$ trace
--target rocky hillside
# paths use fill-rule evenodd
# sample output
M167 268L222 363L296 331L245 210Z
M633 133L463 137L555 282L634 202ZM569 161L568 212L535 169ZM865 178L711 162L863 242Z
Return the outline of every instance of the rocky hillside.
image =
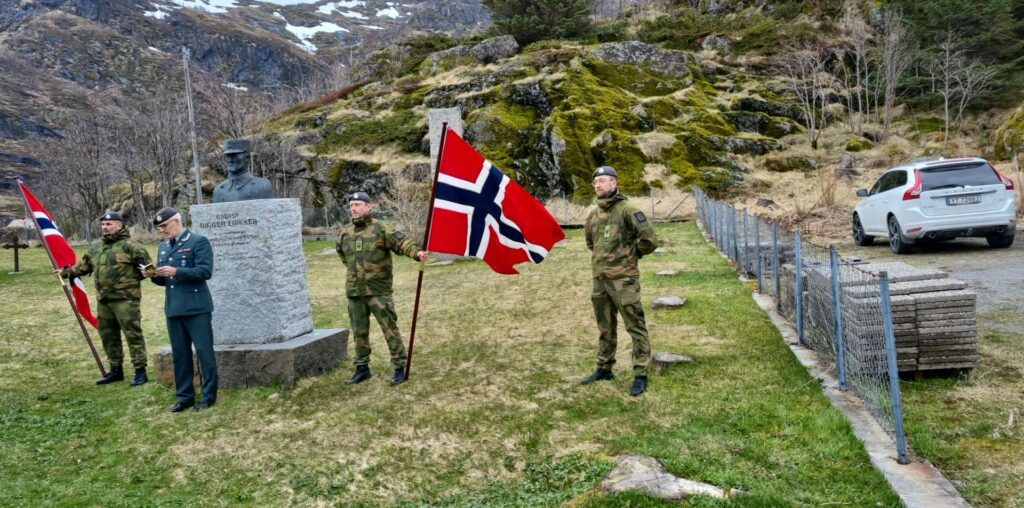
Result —
M593 194L589 182L593 168L604 163L617 167L626 192L641 193L653 188L700 186L719 194L740 183L747 168L744 159L780 148L778 138L802 131L800 114L781 100L778 85L735 69L705 62L693 52L664 49L637 41L585 45L558 42L537 44L520 50L513 38L506 36L429 54L409 73L398 79L377 81L356 90L345 99L275 121L272 127L300 141L312 163L307 165L315 195L344 195L366 178L352 178L353 170L369 174L426 163L426 113L429 108L460 107L466 122L466 137L492 161L540 197L566 195L583 202Z
M199 72L206 72L223 82L251 89L273 90L284 87L299 87L315 72L332 64L348 65L373 49L420 32L437 32L460 36L475 33L490 24L488 13L478 0L348 0L338 1L316 0L0 0L0 176L31 175L40 163L26 151L26 141L62 136L61 116L65 112L108 103L116 96L129 97L161 88L182 86L181 47L186 45Z

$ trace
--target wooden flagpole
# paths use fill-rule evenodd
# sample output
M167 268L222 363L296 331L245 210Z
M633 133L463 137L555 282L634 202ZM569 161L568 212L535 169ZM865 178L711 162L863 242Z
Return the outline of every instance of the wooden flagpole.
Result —
M443 122L438 151L436 167L434 173L423 243L422 244L424 250L428 249L432 220L433 212L441 161L448 128L448 122ZM407 357L404 374L406 379L410 377L414 342L417 323L422 284L426 261L424 257L420 262L414 306Z
M102 376L106 376L107 373L99 356L92 340L88 332L83 319L74 301L74 299L65 281L59 273L54 273L60 283L62 288L75 315L82 332L84 335L92 355L96 362ZM55 270L63 268L58 266L55 258L48 245L42 232L38 221L24 193L24 183L18 178L19 189L29 215L32 218L41 242L48 255Z

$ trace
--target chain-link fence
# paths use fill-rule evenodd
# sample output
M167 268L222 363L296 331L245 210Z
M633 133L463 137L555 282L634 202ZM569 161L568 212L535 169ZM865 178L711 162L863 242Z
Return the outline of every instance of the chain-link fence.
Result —
M801 237L800 231L783 230L778 223L737 209L726 203L714 200L699 190L695 191L698 219L710 239L737 267L741 273L757 281L758 291L774 298L779 314L795 325L800 343L818 352L837 372L840 390L853 389L865 402L878 421L895 439L899 464L909 463L903 425L898 368L904 353L913 357L910 343L903 351L897 338L903 328L914 326L914 316L893 308L889 293L889 276L885 271L876 274L860 268L857 263L841 259L833 246L825 247L811 243Z

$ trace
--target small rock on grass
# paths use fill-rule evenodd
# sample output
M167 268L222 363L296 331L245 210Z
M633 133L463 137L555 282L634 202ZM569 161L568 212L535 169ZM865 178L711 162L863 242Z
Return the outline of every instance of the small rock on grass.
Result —
M671 474L660 461L652 457L632 455L624 455L616 458L616 466L602 482L600 487L610 493L632 491L663 499L679 500L692 495L705 495L720 499L727 498L743 492L735 489L725 489L712 485L677 477Z
M665 277L674 276L678 274L678 271L674 270L662 270L664 271L660 271L656 272L656 275L659 276Z
M653 310L662 308L671 309L681 308L687 301L685 297L675 296L662 296L653 300L652 305Z
M654 250L655 255L656 254L662 254L670 252L666 249L662 247L659 247Z
M692 363L693 359L688 356L670 352L660 351L654 353L652 357L652 362L654 366L656 373L660 375L665 367L675 364L686 363Z

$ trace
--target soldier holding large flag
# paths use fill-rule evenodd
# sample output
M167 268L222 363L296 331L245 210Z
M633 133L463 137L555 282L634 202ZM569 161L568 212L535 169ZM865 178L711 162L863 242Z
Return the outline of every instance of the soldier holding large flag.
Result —
M130 238L130 233L119 213L108 210L100 219L102 238L91 247L74 266L63 268L60 272L63 278L74 278L92 274L95 280L98 304L97 308L98 326L102 344L110 366L109 372L97 380L95 384L106 384L124 380L123 361L124 355L121 339L122 332L128 346L135 374L131 386L138 386L148 382L146 349L141 324L141 294L140 281L145 278L151 259L146 249Z

